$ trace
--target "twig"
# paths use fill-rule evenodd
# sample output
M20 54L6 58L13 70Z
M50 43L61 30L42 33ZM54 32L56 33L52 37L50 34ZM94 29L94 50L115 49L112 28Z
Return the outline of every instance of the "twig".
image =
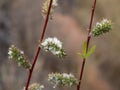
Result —
M28 88L31 78L33 71L35 65L39 54L41 49L40 45L38 45L35 55L33 61L31 69L30 68L29 73L26 85L25 90L28 90ZM53 0L50 0L50 2L48 10L44 24L41 37L40 38L40 43L41 43L44 37L44 36L48 22L49 18L50 12L52 5Z
M92 9L91 17L90 21L88 34L87 39L87 40L86 53L88 50L89 44L90 42L91 37L90 33L91 35L91 30L93 21L94 13L96 5L96 1L98 0L94 0L94 3ZM80 76L79 81L80 79L78 86L77 85L77 90L80 90L81 82L82 78L85 65L86 59L83 59L82 66L80 74Z

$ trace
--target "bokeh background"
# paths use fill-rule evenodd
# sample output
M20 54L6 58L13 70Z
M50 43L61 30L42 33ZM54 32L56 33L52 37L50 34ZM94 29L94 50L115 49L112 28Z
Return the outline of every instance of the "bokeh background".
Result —
M15 45L25 52L31 62L34 56L37 44L41 34L41 30L45 19L41 15L41 11L42 3L46 0L0 0L0 90L21 90L25 86L28 73L28 71L24 69L19 67L14 63L8 60L8 49L11 44ZM50 53L47 53L42 50L33 73L31 83L37 82L45 85L44 90L53 90L52 85L48 83L47 78L49 73L54 72L63 72L70 73L74 74L79 79L79 72L82 64L82 60L77 54L77 52L81 51L83 43L86 38L88 28L90 19L91 11L93 0L58 0L58 6L56 9L53 19L49 21L46 33L44 38L51 37L56 37L60 39L63 43L63 45L69 55L63 61L54 56ZM109 33L104 35L97 38L92 38L91 41L90 46L96 44L97 46L95 53L88 59L85 68L82 84L82 90L120 90L120 34L119 36L120 30L119 31L120 25L120 0L97 0L97 4L96 8L93 26L98 21L102 20L103 18L107 18L112 20L113 24L113 29ZM70 87L59 87L55 90L76 90L76 87L68 88Z

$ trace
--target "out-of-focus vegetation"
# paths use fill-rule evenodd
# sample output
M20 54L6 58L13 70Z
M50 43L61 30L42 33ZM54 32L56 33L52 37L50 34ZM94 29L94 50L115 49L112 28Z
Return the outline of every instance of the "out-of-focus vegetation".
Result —
M32 61L40 35L44 19L42 18L41 13L41 6L44 0L0 0L0 62L0 90L21 90L24 86L26 82L28 71L26 71L22 68L17 67L16 63L11 63L8 59L8 49L11 44L15 44L18 47L25 51L28 56L32 63ZM56 10L56 13L53 18L49 23L45 37L51 36L55 36L59 38L63 43L65 47L68 54L67 58L63 61L61 61L48 52L47 54L43 51L41 51L41 54L35 68L31 82L39 82L46 85L44 90L53 90L52 86L48 83L47 78L49 73L54 72L65 72L69 73L70 72L74 74L79 78L79 72L82 60L80 58L76 53L80 51L83 44L83 42L86 38L87 31L91 12L91 8L93 1L91 0L59 0L59 5ZM120 65L120 42L119 44L120 37L119 33L120 21L119 23L120 0L97 0L96 13L95 11L94 26L96 21L100 21L104 18L111 19L113 23L113 30L109 33L98 38L92 38L91 42L97 46L96 50L93 56L87 61L84 74L82 86L82 90L120 90L120 69L119 71ZM70 90L76 89L76 87L71 88L56 88L57 90L61 90L61 89L65 90L69 89Z

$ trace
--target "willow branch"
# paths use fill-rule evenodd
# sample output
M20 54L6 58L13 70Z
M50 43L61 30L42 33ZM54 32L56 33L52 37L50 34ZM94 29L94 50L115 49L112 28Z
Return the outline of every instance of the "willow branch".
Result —
M90 32L91 34L93 20L95 9L96 5L96 1L98 0L94 0L94 4L93 4L91 16L90 20L89 29L88 33L87 40L86 53L88 50L91 37ZM86 61L86 58L84 58L82 63L82 67L80 72L79 83L77 87L77 90L80 90L81 86L80 88L81 85L83 73Z
M26 85L25 90L28 90L28 88L31 78L33 71L35 65L38 58L38 56L40 52L41 48L39 44L38 45L38 46L34 57L31 69L30 68L29 73ZM42 31L42 35L40 37L40 43L41 43L44 37L44 36L48 22L49 18L50 12L52 5L53 0L50 0L50 2L48 10L44 24Z

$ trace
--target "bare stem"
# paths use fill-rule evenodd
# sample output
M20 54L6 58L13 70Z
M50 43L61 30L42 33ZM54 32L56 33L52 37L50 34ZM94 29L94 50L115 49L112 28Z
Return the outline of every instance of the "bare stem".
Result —
M94 0L94 4L93 4L91 16L90 20L89 29L88 33L87 40L86 53L88 50L91 37L91 35L90 35L92 28L91 30L92 27L93 19L96 5L96 1L98 0ZM86 59L83 59L82 66L80 73L79 83L77 87L77 90L80 90L80 88L82 80L83 73L85 65Z
M35 65L39 54L41 49L39 43L34 57L31 69L30 68L29 73L26 85L25 90L28 90L28 88L31 78L33 71ZM42 31L42 34L40 38L40 43L41 43L44 37L44 36L48 22L49 18L50 12L52 5L53 0L50 0L50 2L48 10L44 24Z

